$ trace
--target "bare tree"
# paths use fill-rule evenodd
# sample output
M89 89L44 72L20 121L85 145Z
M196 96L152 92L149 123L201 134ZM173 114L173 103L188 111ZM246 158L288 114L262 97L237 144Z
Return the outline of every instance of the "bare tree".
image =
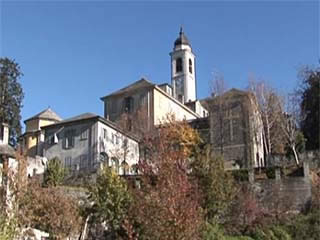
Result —
M273 147L276 145L281 143L281 140L279 139L280 135L276 134L273 134L277 128L279 117L282 113L282 108L281 99L275 90L264 82L255 80L254 76L249 76L249 89L255 96L258 104L258 108L261 115L264 127L263 132L263 137L264 147L266 155L268 155L274 151Z
M213 79L211 83L210 84L210 92L212 97L219 96L220 96L227 91L227 86L224 77L222 73L218 71L214 71L213 74Z
M285 112L282 115L280 119L281 123L281 128L285 137L286 142L292 151L293 152L296 164L299 165L299 158L296 149L297 141L297 137L300 132L298 127L300 122L301 122L301 118L299 100L297 96L293 94L288 94L288 95L285 100L284 104L284 108Z

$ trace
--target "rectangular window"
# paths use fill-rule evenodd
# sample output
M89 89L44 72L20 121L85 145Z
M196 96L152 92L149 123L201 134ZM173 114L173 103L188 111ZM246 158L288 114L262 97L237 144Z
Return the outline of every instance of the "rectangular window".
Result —
M86 169L88 166L88 158L86 154L84 154L80 156L80 169Z
M58 143L58 137L56 133L55 133L49 137L49 144L52 145Z
M110 106L110 112L112 113L116 113L116 108L117 110L116 105L116 101L112 101L111 99Z
M65 132L64 145L64 149L69 149L74 147L75 132L74 128L73 130L68 130Z
M88 129L82 129L81 135L80 138L82 140L86 140L88 137Z
M140 106L143 106L145 103L145 98L146 100L145 94L140 94L139 98Z
M133 112L134 102L134 101L133 97L126 97L124 100L123 105L124 103L124 112L130 113Z
M106 141L107 139L107 129L103 128L103 137Z
M128 146L128 140L126 137L123 141L123 145L122 143L123 148L127 148Z
M49 144L52 145L54 144L54 135L51 135L49 138Z
M72 166L71 159L72 161L71 157L66 157L65 159L65 163L64 164L65 168L71 169L71 164Z

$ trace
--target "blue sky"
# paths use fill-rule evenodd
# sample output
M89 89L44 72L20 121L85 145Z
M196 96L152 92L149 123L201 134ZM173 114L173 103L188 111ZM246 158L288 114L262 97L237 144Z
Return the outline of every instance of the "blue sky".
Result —
M183 25L185 33L189 39L196 57L196 69L198 98L203 98L209 95L209 85L212 80L214 70L222 73L229 87L244 88L248 85L248 76L252 74L263 79L281 92L291 91L297 85L297 70L304 64L317 65L319 57L319 1L206 1L202 2L180 1L149 2L127 1L113 2L106 1L1 1L0 6L0 55L15 59L20 65L24 75L21 81L25 94L24 105L21 118L26 119L50 106L64 119L87 111L103 115L103 103L99 98L140 79L143 75L155 83L170 82L170 59L169 54L178 35L180 25Z

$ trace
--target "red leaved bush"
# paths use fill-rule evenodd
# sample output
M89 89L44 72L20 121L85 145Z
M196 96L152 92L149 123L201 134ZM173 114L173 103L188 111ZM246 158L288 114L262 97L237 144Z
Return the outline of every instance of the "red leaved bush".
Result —
M19 216L23 224L29 226L48 232L54 239L61 239L72 236L79 233L81 222L81 218L79 214L77 202L72 198L65 195L64 191L60 188L54 187L43 188L37 182L31 182L26 190L20 197L19 207L20 216Z
M198 239L200 229L202 222L201 208L198 202L198 193L196 184L190 180L188 175L189 169L189 159L191 152L191 148L198 140L197 134L189 126L186 122L178 123L171 119L170 123L161 127L151 136L146 137L143 145L145 150L144 158L139 165L139 170L141 174L141 188L135 190L135 202L132 212L140 228L140 239L160 239L165 240L188 239Z

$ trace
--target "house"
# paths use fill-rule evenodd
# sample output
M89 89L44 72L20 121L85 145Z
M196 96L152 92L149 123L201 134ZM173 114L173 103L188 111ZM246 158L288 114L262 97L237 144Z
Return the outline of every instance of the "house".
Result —
M191 45L182 29L180 29L179 37L175 40L173 50L170 54L171 58L171 85L167 83L157 85L144 78L137 81L132 84L117 91L101 98L104 103L104 117L113 122L119 122L124 115L135 116L129 120L129 130L133 124L132 122L137 120L138 114L140 121L144 122L143 127L149 129L165 120L168 114L174 114L177 120L190 120L208 116L208 111L203 107L201 103L196 97L195 59L195 55L192 51Z
M41 131L41 127L56 123L62 120L62 118L55 112L50 108L48 108L43 111L30 118L25 120L24 122L26 126L26 130L24 134L20 137L20 144L22 147L22 151L29 157L41 156L42 154L42 147L44 147L40 144L43 142L43 134Z
M217 96L207 100L210 110L210 142L214 152L222 154L224 158L226 168L245 167L245 168L256 167L260 167L265 166L263 146L263 126L262 121L254 95L246 91L236 89L232 89L219 96Z
M72 173L94 173L101 167L103 163L109 166L114 166L120 175L132 174L136 173L136 165L139 159L139 152L138 139L134 136L123 131L112 122L100 116L90 113L85 113L41 128L45 134L44 141L43 156L49 160L56 157L62 161L63 165Z

